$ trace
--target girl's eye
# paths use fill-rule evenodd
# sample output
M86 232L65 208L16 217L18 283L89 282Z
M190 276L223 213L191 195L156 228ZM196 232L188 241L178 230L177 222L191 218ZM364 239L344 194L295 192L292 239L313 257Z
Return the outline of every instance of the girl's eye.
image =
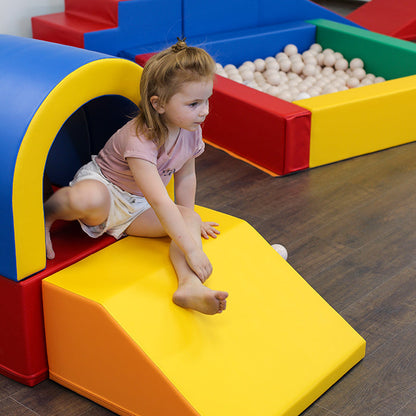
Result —
M188 105L191 107L196 107L198 104L198 102L194 102Z

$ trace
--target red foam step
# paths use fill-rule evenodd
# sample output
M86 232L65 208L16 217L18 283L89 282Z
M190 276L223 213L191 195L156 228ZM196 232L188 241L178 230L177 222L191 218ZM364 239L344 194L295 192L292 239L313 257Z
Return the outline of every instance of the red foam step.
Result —
M56 255L55 260L48 260L46 268L42 271L20 282L16 282L0 276L0 373L23 384L30 386L35 385L48 377L48 367L46 357L41 289L41 283L44 278L97 251L114 242L114 238L107 235L97 239L90 238L82 231L77 222L56 222L52 231L52 239Z

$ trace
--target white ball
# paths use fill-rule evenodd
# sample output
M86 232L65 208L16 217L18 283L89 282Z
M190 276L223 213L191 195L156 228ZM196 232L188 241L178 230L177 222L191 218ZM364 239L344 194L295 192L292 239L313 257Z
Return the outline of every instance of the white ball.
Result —
M281 59L287 59L289 58L284 52L281 52L277 53L275 57L277 62L278 61Z
M307 91L310 96L313 97L320 95L321 90L315 87L312 87Z
M265 61L263 59L259 58L255 60L254 63L256 70L262 72L265 70Z
M306 64L304 65L309 64L318 65L317 57L313 56L308 57L304 58L303 61Z
M253 72L254 72L256 67L255 68L255 64L251 61L246 61L240 66L243 66L248 69L252 71Z
M287 44L284 49L284 53L288 56L290 56L294 55L298 53L298 49L296 45L292 44Z
M360 85L361 86L365 86L374 84L373 83L373 81L372 80L368 78L365 78L361 80Z
M334 55L331 53L326 53L323 60L323 64L327 67L332 67L336 63L336 59Z
M356 78L361 81L365 76L366 74L365 70L362 68L354 68L352 72L352 76Z
M315 43L311 45L309 49L311 51L313 51L318 53L322 52L323 49L321 45L317 43Z
M288 90L284 90L278 94L278 98L279 98L286 101L291 101L292 97L292 95Z
M286 249L283 245L279 244L273 244L272 246L277 253L285 260L287 260L288 256L288 253Z
M349 88L357 88L360 83L360 81L356 78L354 77L350 77L346 82L346 86Z
M350 68L353 69L360 68L364 68L364 61L359 58L355 58L350 61Z
M281 81L279 74L276 72L267 77L267 81L272 85L275 86L279 85Z
M327 67L323 68L321 72L324 77L326 77L334 73L335 72L333 67Z
M295 101L305 99L311 98L311 96L306 92L301 92L296 96Z
M233 74L229 76L229 80L230 79L234 81L239 83L243 83L243 78L238 74Z
M270 58L273 60L266 61L266 68L267 70L271 69L278 70L280 69L279 63L273 58Z
M308 77L316 74L316 65L309 63L307 63L304 67L302 72L303 72L304 75Z
M333 93L339 91L335 87L331 85L327 85L322 91L322 94L328 94Z
M335 65L335 69L338 70L345 71L348 67L348 61L346 59L342 58L337 60L336 59Z
M292 64L290 60L288 59L284 59L286 60L281 60L279 61L280 69L284 72L288 72L291 68Z
M251 71L247 69L240 70L240 74L243 80L246 81L252 81L254 78L254 73Z
M385 82L386 80L386 79L380 76L379 76L374 79L374 83L378 83Z
M228 73L231 72L239 71L238 70L235 65L232 64L228 64L224 66L224 70Z
M324 61L325 55L323 53L319 53L317 56L317 61L318 65L322 66Z
M294 73L299 74L302 72L305 66L305 64L301 61L295 61L297 62L292 62L292 64L291 68Z

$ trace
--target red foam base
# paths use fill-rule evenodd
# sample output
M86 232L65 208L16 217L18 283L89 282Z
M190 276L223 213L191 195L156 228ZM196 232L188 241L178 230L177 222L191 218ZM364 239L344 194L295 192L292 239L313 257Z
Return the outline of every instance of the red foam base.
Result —
M20 282L16 282L0 276L0 331L1 335L0 342L0 373L16 381L29 386L35 385L48 377L48 368L46 355L43 320L43 312L41 294L41 283L44 278L116 241L111 237L106 235L98 239L93 239L84 234L76 222L55 224L52 233L52 238L56 254L56 258L47 262L46 269Z
M358 8L348 15L348 19L364 27L369 30L379 33L407 40L416 40L416 8L414 0L398 0L394 1L388 0L373 0Z

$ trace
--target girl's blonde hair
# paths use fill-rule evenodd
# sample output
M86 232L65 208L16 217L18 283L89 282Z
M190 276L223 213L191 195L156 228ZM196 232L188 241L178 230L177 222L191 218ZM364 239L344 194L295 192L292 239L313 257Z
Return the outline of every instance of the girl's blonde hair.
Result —
M151 57L146 64L141 77L140 86L140 90L141 100L139 104L139 112L136 118L137 122L137 131L155 142L159 149L163 145L168 136L168 129L163 120L163 114L162 116L154 109L150 100L152 96L157 96L159 105L163 106L178 92L184 83L198 81L206 79L213 79L215 75L216 65L212 57L204 50L200 48L186 46L185 39L181 40L179 38L177 43L169 48Z

